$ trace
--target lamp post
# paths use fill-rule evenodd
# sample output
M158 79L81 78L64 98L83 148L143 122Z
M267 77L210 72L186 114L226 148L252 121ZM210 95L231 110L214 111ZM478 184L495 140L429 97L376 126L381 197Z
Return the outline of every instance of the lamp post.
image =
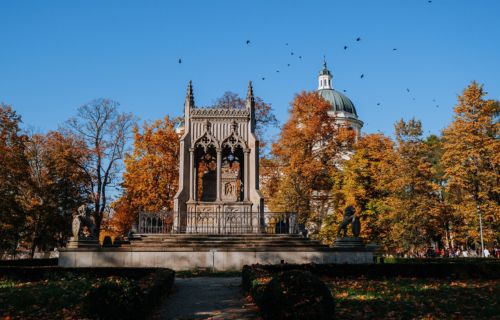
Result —
M479 218L480 233L481 249L481 257L484 257L484 250L483 235L482 220L482 216L479 204L477 204L476 207Z

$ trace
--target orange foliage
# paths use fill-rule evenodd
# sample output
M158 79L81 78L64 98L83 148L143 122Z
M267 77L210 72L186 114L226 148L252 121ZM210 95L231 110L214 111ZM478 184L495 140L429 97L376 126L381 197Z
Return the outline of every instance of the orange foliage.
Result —
M456 210L461 212L463 216L463 226L466 231L461 238L462 243L474 242L478 245L479 233L479 213L482 213L485 241L491 243L500 241L500 138L500 126L498 119L500 112L500 102L495 100L485 100L483 87L474 82L458 97L458 104L454 109L454 121L444 131L444 137L442 162L445 169L445 176L448 180L447 189L450 195L450 200Z
M272 152L279 164L280 172L280 180L279 187L274 186L267 189L274 190L275 196L267 202L272 210L287 211L295 211L299 213L299 217L304 221L314 221L318 226L329 208L328 193L332 185L331 177L338 167L343 157L350 149L350 145L354 139L354 132L343 128L339 128L335 122L335 118L328 114L332 106L316 93L302 92L296 96L292 103L292 107L290 111L290 118L284 126L279 139L273 145Z
M144 122L141 133L138 127L134 127L134 151L126 156L125 165L126 170L123 176L124 195L113 204L114 211L113 223L119 231L126 231L131 227L132 223L136 221L138 213L142 211L173 210L173 200L178 188L178 175L179 139L175 129L176 121L166 117L162 120L158 120L150 124Z

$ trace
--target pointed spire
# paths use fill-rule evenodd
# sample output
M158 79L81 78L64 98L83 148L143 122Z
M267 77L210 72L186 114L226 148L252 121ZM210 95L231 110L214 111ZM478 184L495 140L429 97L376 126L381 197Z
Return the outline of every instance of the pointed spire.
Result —
M327 69L327 66L326 57L327 56L323 55L324 61L324 65L323 63L324 69Z
M252 100L250 101L254 102L253 89L252 85L252 81L249 81L247 92L247 100Z
M190 108L194 108L194 98L193 91L192 82L190 79L189 81L186 96L186 102L189 106Z
M249 83L247 93L246 104L246 108L250 110L250 128L251 132L254 132L255 128L255 103L253 90L252 83L250 80Z

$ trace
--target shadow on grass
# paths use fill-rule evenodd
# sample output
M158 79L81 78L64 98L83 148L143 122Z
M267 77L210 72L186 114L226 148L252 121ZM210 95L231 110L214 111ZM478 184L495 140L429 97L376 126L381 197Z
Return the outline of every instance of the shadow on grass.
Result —
M499 319L498 310L499 310L500 284L497 280L472 280L464 281L421 279L404 279L398 278L389 280L343 279L330 279L326 281L331 289L336 301L336 314L338 318L345 319L404 319L428 317L439 319L462 318L485 319Z

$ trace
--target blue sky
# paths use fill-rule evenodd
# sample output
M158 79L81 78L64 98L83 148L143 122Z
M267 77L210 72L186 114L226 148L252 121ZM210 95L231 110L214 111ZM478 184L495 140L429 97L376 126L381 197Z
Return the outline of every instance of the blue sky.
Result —
M413 0L247 1L91 1L48 1L0 0L0 101L11 105L23 118L25 125L40 131L51 130L75 114L77 107L95 98L106 97L121 102L121 110L134 113L143 121L181 114L188 80L193 80L196 104L209 105L227 90L245 95L248 80L254 80L254 93L271 103L280 121L285 122L288 116L289 103L297 92L316 89L318 72L325 54L333 77L334 89L345 90L356 106L360 117L365 123L364 132L392 133L394 122L402 118L408 119L414 116L423 121L425 133L437 133L450 122L457 95L473 80L484 83L489 98L500 99L500 1L492 0Z

